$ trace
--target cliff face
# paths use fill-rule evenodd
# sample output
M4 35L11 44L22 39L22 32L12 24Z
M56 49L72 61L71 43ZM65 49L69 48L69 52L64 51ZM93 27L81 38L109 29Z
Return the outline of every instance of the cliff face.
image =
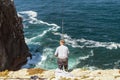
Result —
M20 17L18 17L14 4L13 0L0 0L0 69L1 71L6 69L11 70L16 70L20 69L22 65L24 65L27 61L27 57L31 57L31 53L30 55L27 45L25 43L23 32L22 18Z

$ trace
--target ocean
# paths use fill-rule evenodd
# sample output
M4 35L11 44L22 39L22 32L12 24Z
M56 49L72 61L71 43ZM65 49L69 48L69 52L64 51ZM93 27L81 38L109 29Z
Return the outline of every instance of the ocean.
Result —
M59 40L61 39L62 35L62 19L65 21L63 22L64 26L63 31L64 35L64 39L66 42L66 46L68 46L70 51L69 58L69 69L81 68L96 69L116 69L120 68L120 8L120 0L73 0L75 1L67 0L15 0L15 4L19 17L20 15L23 19L24 30L25 40L31 52L33 57L30 61L29 57L28 60L27 64L22 67L27 68L35 68L52 69L56 69L57 67L57 60L54 56L55 49L59 46Z

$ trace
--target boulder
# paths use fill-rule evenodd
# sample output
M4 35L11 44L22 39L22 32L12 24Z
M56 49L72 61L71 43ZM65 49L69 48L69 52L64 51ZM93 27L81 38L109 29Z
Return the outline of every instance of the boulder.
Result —
M28 46L26 45L24 37L23 29L22 18L17 15L17 12L15 7L14 4L13 0L0 0L0 71L7 70L5 69L10 70L17 70L21 68L21 66L23 66L27 61L27 57L31 57L31 54L29 52Z

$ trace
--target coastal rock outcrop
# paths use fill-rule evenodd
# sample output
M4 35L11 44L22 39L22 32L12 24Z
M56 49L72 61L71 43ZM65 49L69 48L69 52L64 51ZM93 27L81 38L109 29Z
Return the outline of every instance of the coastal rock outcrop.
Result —
M11 71L5 70L7 71L0 72L0 78L7 80L15 79L17 78L19 80L27 80L25 79L30 80L120 80L120 70L118 69L114 69L98 70L87 70L78 68L73 70L74 71L66 72L61 70L57 71L59 70L46 70L38 68L35 68L31 69L21 69L17 71Z
M27 57L31 57L31 53L30 55L29 50L25 42L24 37L23 31L22 18L17 16L16 8L15 8L13 0L0 0L0 71L7 70L5 69L10 70L16 70L20 69L22 65L24 65L27 61Z

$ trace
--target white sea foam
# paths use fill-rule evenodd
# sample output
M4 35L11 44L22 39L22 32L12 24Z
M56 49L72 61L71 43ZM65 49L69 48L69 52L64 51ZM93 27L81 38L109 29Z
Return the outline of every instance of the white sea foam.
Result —
M48 27L48 29L43 31L42 34L40 34L31 38L27 39L26 42L29 43L36 39L36 38L40 38L44 36L44 35L50 31L56 31L61 27L53 23L52 24L45 22L41 20L38 20L37 17L37 12L33 11L23 11L18 13L18 14L23 17L24 22L25 21L27 21L32 24L38 24L47 25ZM27 18L25 17L28 16Z
M104 47L108 49L115 49L120 48L120 43L110 42L101 42L90 40L81 39L77 39L77 42L83 42L85 46L90 48L99 47Z
M114 63L114 69L118 69L119 68L120 60L119 60L115 62Z
M17 13L24 14L28 14L28 16L32 17L30 16L34 17L37 17L37 13L34 11L21 11L23 12L19 12Z
M113 49L117 49L120 48L120 43L110 42L100 42L91 40L87 40L83 38L79 39L73 39L69 36L66 34L63 35L63 36L66 42L66 44L72 46L74 48L81 48L85 47L89 48L102 47L106 48L107 49L111 49L109 50ZM62 34L60 33L53 33L54 35L58 35L62 37ZM79 44L80 43L82 44Z
M51 67L47 65L51 65L52 67L50 60L51 59L54 57L53 52L54 54L53 49L49 48L45 48L43 51L41 58L41 61L38 62L35 67L43 67L41 68ZM55 68L54 66L53 68Z
M81 61L81 60L85 60L95 55L94 54L93 50L92 49L89 54L85 56L81 56L76 59L76 63L73 65L71 66L74 67L82 62Z
M33 66L34 67L39 68L39 67L43 68L47 68L47 66L50 67L47 65L51 65L51 64L50 60L48 59L53 58L54 54L53 56L53 49L49 48L45 48L43 51L43 52L41 55L38 51L37 53L32 52L33 55L31 60L29 57L28 60L27 64L22 67L25 68L29 68ZM50 64L48 63L49 61L50 63ZM54 66L53 68L55 68ZM48 60L48 61L47 62L47 60Z
M74 68L79 64L81 63L81 60L85 60L95 55L94 54L93 50L92 49L89 54L84 56L79 56L81 57L77 56L79 57L75 59L71 58L73 59L69 59L69 65L70 63L69 67L70 69Z
M98 70L100 68L93 66L86 66L85 68L89 69L87 70L93 70L91 71L95 70Z
M25 42L29 45L31 44L36 45L40 45L40 42L34 42L30 40L32 39L25 38Z
M45 22L41 20L38 20L37 17L37 12L33 11L24 11L17 13L23 17L23 19L28 20L29 23L34 24L41 24L46 25L52 27L53 32L54 31L57 31L59 27L60 28L61 27L53 23L52 24ZM27 15L28 16L27 19L26 19L24 15Z
M79 57L79 60L85 60L92 56L94 56L94 53L92 49L90 52L91 53L85 56Z
M39 38L43 37L45 34L51 30L51 28L50 28L47 30L43 31L43 33L33 37L26 40L27 43L31 42L36 39Z

